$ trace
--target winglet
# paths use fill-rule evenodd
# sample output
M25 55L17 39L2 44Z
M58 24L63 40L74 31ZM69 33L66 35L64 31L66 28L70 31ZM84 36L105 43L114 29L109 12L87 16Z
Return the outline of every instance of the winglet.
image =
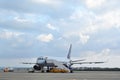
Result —
M70 44L69 51L67 57L67 59L70 59L71 58L71 54L72 44Z

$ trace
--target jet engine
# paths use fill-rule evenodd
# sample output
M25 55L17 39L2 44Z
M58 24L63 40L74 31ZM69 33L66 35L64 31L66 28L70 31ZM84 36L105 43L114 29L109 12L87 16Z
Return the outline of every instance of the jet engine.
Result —
M39 65L35 65L32 67L36 70L41 70L41 67Z

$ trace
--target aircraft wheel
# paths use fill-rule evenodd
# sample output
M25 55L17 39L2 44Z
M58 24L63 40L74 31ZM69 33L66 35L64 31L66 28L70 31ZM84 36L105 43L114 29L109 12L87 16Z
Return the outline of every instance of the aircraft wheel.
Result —
M70 73L73 73L72 69L71 71L70 69Z
M43 73L44 73L44 70L40 71Z
M48 70L46 70L46 72L51 72Z

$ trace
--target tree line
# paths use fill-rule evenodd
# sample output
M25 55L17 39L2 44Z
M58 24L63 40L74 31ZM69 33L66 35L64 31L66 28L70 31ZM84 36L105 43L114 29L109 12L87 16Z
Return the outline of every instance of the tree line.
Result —
M120 71L120 68L106 68L94 67L74 67L73 70L76 71Z

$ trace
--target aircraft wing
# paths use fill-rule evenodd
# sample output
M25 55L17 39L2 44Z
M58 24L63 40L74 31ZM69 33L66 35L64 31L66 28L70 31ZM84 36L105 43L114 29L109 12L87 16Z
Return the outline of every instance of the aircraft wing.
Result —
M106 62L72 62L72 64L97 64L104 63Z
M70 62L74 62L83 61L86 59L82 59L78 60L73 60Z
M37 63L32 63L26 62L22 62L22 64L35 64Z

